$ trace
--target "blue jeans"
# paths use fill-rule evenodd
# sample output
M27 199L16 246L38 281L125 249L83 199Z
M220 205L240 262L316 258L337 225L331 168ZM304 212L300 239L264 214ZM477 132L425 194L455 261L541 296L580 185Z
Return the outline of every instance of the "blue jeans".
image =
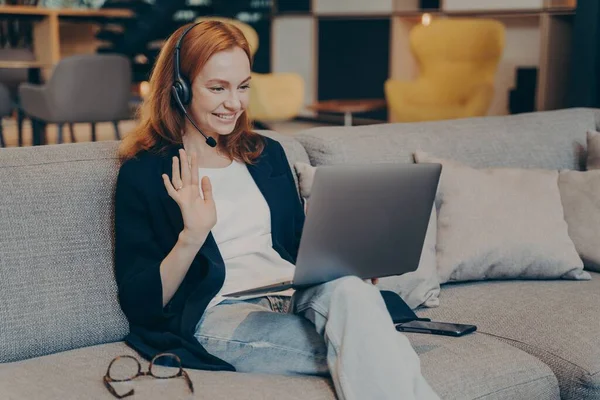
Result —
M421 374L419 358L405 335L397 332L378 289L374 286L355 277L345 277L334 281L297 291L292 298L286 313L286 299L279 297L264 297L243 301L227 300L207 310L198 325L195 336L208 352L230 363L240 372L331 376L339 399L439 399Z

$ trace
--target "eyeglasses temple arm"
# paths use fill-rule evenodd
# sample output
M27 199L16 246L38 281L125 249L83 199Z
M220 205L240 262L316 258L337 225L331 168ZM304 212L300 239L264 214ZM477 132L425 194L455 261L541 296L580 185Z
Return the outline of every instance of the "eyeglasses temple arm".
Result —
M188 384L189 388L192 393L194 393L194 389L193 384L188 374L185 370L182 369L182 372Z
M107 376L104 376L103 380L104 384L111 394L113 394L116 398L121 399L130 396L134 394L134 389L132 389L128 392L122 395L119 395L110 383L110 382Z

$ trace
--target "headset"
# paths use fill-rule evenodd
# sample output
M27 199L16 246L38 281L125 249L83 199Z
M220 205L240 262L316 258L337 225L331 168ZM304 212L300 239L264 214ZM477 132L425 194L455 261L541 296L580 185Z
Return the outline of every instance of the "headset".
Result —
M186 28L176 43L174 54L174 76L171 90L173 98L184 115L190 122L206 140L206 144L214 148L217 144L216 140L212 137L205 135L186 111L185 106L191 104L192 92L189 80L181 74L180 65L180 52L181 44L186 34L194 27L202 23L201 21Z

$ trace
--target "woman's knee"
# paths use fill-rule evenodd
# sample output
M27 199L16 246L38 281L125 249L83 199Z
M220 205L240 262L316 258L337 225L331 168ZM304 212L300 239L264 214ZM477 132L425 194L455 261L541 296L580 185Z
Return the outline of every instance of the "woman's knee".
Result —
M379 294L379 290L373 285L364 281L356 276L347 276L338 279L334 281L335 283L334 292L339 295L348 296L354 296L359 295L362 297L369 294Z

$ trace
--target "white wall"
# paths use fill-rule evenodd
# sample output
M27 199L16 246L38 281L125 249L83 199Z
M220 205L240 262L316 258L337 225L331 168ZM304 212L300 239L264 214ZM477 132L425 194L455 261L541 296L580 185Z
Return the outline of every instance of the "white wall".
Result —
M390 71L389 75L391 79L404 80L410 80L415 79L418 75L418 66L413 56L410 48L409 35L412 28L416 25L420 23L418 19L408 18L394 17L391 22L390 52Z
M272 31L271 66L272 72L294 72L300 74L303 78L305 82L305 104L309 104L316 100L316 76L317 70L315 40L315 20L310 16L279 16L273 19Z
M491 115L505 115L509 113L508 104L509 90L515 87L516 83L516 68L526 66L539 68L540 56L541 31L539 21L539 17L530 17L528 18L506 18L502 20L506 27L506 43L503 56L498 67L498 71L496 76L495 95L489 113Z
M393 10L393 0L313 0L313 13L318 14L360 14L391 13Z
M417 11L421 8L419 8L420 1L418 0L394 0L394 11L399 12L403 11L407 11L412 12Z

